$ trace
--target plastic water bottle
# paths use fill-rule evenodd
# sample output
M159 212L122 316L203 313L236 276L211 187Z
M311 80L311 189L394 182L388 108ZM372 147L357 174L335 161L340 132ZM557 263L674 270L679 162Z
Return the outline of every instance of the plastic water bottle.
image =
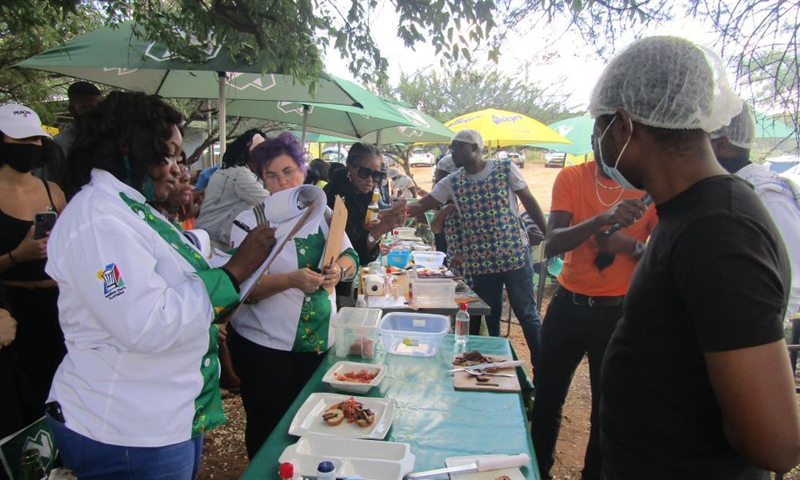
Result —
M467 311L467 303L459 303L459 310L455 317L455 346L456 350L466 350L469 336L470 317Z

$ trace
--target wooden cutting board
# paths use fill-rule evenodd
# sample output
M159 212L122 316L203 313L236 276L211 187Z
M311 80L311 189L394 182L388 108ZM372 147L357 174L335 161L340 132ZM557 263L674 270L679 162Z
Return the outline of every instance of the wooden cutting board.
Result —
M516 373L516 367L512 367L499 370L495 373L513 374L513 377L506 377L488 376L489 380L488 384L496 384L496 386L483 384L477 382L476 377L464 372L454 372L454 384L455 390L482 391L507 392L520 392L521 388ZM513 360L509 357L499 356L490 356L491 360L495 362L508 361ZM454 364L454 368L459 368L460 366Z

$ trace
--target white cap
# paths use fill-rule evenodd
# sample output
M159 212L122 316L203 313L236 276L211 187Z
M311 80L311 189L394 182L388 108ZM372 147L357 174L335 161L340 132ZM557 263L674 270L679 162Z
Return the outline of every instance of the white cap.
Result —
M11 103L0 107L0 130L9 137L16 139L20 139L41 136L51 137L51 135L43 129L39 116L31 109L23 105Z
M730 144L745 149L751 149L754 145L756 133L756 127L755 118L752 110L746 102L742 102L742 109L740 113L731 120L730 124L715 131L710 134L710 139L716 139L722 137L727 137Z
M447 154L439 160L439 161L436 165L435 169L449 174L455 171L457 167L456 167L451 154Z
M721 59L714 52L679 37L658 36L641 39L631 44L609 62L592 92L588 110L594 118L624 109L633 120L648 126L670 129L701 129L709 133L729 123L731 119L741 111L741 101L729 86Z
M456 132L451 141L458 141L466 143L471 144L477 145L479 150L482 150L484 146L484 141L482 136L477 130L471 129L459 130L461 131Z

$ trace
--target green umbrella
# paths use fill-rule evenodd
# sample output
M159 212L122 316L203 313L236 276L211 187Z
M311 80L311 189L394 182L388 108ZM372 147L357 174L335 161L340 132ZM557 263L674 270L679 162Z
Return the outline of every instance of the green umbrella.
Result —
M303 131L340 137L344 136L359 141L377 144L412 143L423 141L449 141L453 133L436 120L404 104L376 96L367 90L349 81L333 77L363 108L328 104L320 102L269 102L236 100L229 102L226 108L228 115L270 120L303 126Z
M785 138L794 135L794 130L781 122L771 118L755 110L754 112L756 123L756 138Z
M221 146L225 145L224 98L255 100L313 101L358 106L357 102L329 76L321 72L317 90L311 95L308 86L295 81L292 76L275 73L264 74L259 62L253 65L234 62L223 45L208 51L207 59L201 62L191 62L172 54L163 44L143 39L133 34L133 22L124 22L116 28L105 27L77 37L62 45L43 52L15 65L17 67L41 70L83 79L119 88L144 92L170 98L220 99L220 126Z
M434 118L415 109L409 104L388 99L384 99L387 104L410 122L410 126L397 126L383 129L365 136L364 140L375 144L403 144L423 142L440 142L449 143L455 133Z
M312 132L307 132L305 138L306 142L326 144L335 143L351 144L361 141L353 138L340 137ZM298 130L294 130L290 132L299 139L302 139L303 132Z
M562 136L572 142L572 144L552 143L539 143L531 144L531 146L561 152L576 156L584 155L592 153L591 137L594 126L594 120L587 116L582 116L563 120L549 125L549 127L556 131Z
M262 119L298 125L302 125L304 133L310 130L320 133L328 133L362 139L369 133L395 126L409 126L413 124L383 100L362 87L343 79L336 79L339 85L364 108L313 102L232 100L226 105L227 115Z

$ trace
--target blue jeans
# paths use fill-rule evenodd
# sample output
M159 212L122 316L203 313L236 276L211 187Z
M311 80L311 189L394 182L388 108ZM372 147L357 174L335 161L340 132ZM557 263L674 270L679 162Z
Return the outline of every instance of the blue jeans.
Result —
M203 441L202 435L177 444L160 447L132 447L112 445L99 442L72 431L64 424L54 419L48 413L47 420L53 434L65 468L72 470L73 474L82 480L114 480L118 479L137 480L193 480L196 476L199 467Z
M478 295L491 309L491 314L486 317L487 328L490 336L500 336L500 319L502 310L503 284L508 294L510 306L521 325L530 353L531 361L535 374L539 359L540 343L541 320L536 308L536 302L534 294L533 270L529 261L525 266L519 269L497 273L476 275L472 276L473 289Z

